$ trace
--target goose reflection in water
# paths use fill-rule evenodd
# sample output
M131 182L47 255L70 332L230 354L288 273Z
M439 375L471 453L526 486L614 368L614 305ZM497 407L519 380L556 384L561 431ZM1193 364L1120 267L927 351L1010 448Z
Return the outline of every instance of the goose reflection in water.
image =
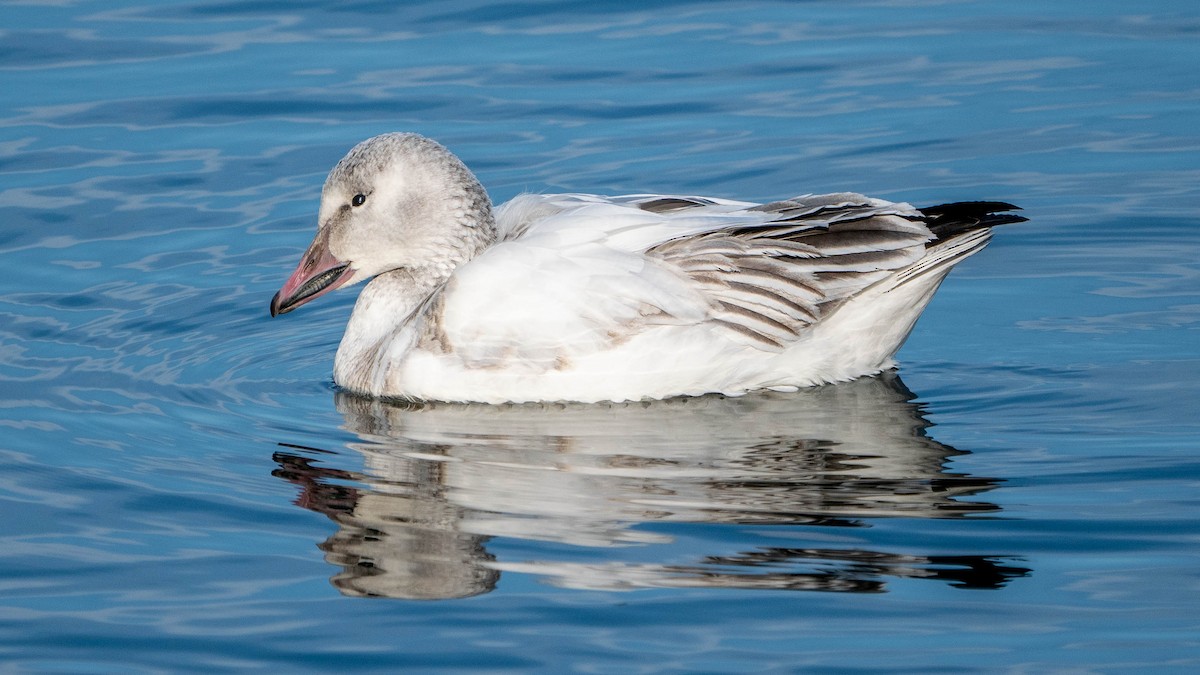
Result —
M948 459L965 453L931 439L915 398L894 373L786 394L765 393L735 398L713 396L618 404L532 404L508 406L385 402L337 392L335 404L361 442L350 445L364 457L362 472L325 467L316 459L337 459L339 454L307 448L276 453L276 475L300 486L298 505L326 514L340 530L321 545L329 562L342 568L332 581L345 595L435 599L465 597L491 591L502 572L527 572L564 587L596 589L718 587L866 592L883 592L887 577L938 579L963 588L997 588L1028 572L1003 556L922 556L850 548L760 547L736 553L715 553L686 564L639 562L579 561L578 549L565 560L501 560L487 550L489 539L500 537L585 547L666 546L658 559L678 559L671 535L638 526L647 523L719 523L858 527L880 517L946 518L998 511L998 506L973 498L997 485L997 480L948 472Z

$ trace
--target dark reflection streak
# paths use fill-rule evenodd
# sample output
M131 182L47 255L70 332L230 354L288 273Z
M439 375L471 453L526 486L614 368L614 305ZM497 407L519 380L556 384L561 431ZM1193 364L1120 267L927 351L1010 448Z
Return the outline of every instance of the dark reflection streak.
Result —
M671 537L638 525L655 522L708 523L862 528L884 517L958 518L999 511L995 504L969 499L993 489L1000 481L946 471L950 458L965 453L930 439L920 406L894 373L796 393L597 405L562 404L499 406L393 403L336 393L335 403L362 442L350 444L365 460L362 473L318 466L318 458L277 451L275 475L300 487L296 504L328 516L340 529L320 546L329 562L342 568L332 581L346 595L428 599L465 597L490 591L503 571L534 574L555 585L597 589L696 587L864 592L883 592L886 578L936 579L961 588L998 588L1030 572L1002 556L901 554L858 549L765 547L742 553L707 555L693 565L612 562L614 546L670 545ZM594 562L497 560L484 546L494 536L610 550ZM283 443L279 445L332 460L340 453Z
M337 452L314 447L281 442L277 444L278 446L308 451L310 452L334 455L338 454Z
M313 460L276 451L272 458L280 467L272 471L272 475L283 479L300 487L301 491L293 503L299 506L333 517L337 513L349 513L353 511L360 495L360 490L346 486L326 483L325 480L362 480L366 477L345 471L315 467L311 465Z
M704 559L705 564L745 567L777 566L805 561L844 561L850 563L849 569L860 575L887 575L899 577L940 579L960 588L991 589L999 588L1012 578L1026 576L1030 569L1006 565L993 558L981 556L919 556L891 554L862 550L770 548L726 557L711 556Z

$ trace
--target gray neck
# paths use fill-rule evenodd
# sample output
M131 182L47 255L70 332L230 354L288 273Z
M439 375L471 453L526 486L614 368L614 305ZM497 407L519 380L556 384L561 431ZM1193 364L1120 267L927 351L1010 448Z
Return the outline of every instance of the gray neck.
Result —
M360 294L335 357L334 378L340 386L361 393L381 395L390 369L399 366L405 354L416 342L421 322L413 319L422 312L430 298L441 289L453 271L441 266L418 269L401 268L379 275L370 281Z

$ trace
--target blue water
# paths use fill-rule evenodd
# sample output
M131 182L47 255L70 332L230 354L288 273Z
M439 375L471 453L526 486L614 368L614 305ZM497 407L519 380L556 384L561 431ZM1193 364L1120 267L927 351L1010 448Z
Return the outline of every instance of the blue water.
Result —
M1194 672L1200 669L1200 430L1200 11L1193 2L857 2L749 3L459 2L7 2L0 9L0 670L7 672L347 671L680 672ZM1031 221L1002 229L991 246L952 274L901 353L898 374L794 394L612 406L386 406L337 393L330 367L354 294L342 291L273 321L266 307L311 236L323 174L355 141L389 130L415 130L443 141L475 169L497 202L523 191L674 192L760 200L844 189L917 204L987 197L1021 204Z

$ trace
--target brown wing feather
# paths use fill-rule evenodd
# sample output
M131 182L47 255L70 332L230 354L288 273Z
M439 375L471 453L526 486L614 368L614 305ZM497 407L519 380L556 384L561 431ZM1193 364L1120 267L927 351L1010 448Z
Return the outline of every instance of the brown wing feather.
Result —
M712 303L712 319L735 335L763 349L780 350L847 299L920 259L933 235L921 222L921 213L903 205L877 205L858 195L826 195L815 198L801 198L755 207L774 216L769 222L676 239L653 247L646 253L674 266L697 282Z

